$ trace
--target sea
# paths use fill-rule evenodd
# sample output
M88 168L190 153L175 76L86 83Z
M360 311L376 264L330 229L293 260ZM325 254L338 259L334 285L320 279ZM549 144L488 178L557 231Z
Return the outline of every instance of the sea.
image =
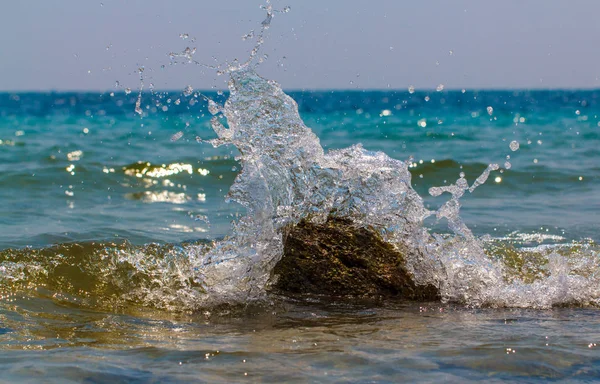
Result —
M292 90L260 76L260 68L233 70L228 91L141 91L0 93L0 381L73 383L304 382L597 382L600 378L600 259L598 254L600 195L600 90ZM401 298L331 297L319 295L287 295L269 291L273 265L282 256L282 229L303 219L322 221L330 215L344 216L381 233L390 244L406 243L421 255L407 261L417 283L433 283L442 292L440 302L411 302Z

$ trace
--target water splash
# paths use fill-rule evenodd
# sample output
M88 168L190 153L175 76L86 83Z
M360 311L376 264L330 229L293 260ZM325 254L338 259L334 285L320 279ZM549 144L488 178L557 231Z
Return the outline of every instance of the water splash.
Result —
M566 304L600 305L600 290L598 248L593 244L572 246L566 254L559 249L512 250L492 247L474 236L460 215L460 201L467 191L474 193L499 166L492 163L470 186L463 173L453 185L430 188L432 197L448 193L452 196L436 211L425 208L422 197L412 188L409 163L394 159L381 152L368 151L358 144L345 149L324 152L317 136L301 120L296 102L283 92L278 83L260 77L256 72L258 54L264 41L264 36L276 12L268 1L263 8L267 13L259 32L247 34L247 39L256 39L248 60L241 63L235 60L222 72L228 74L230 95L224 106L208 99L211 124L218 138L206 141L215 146L233 145L240 151L241 170L228 194L228 199L245 207L247 214L235 223L229 236L211 244L159 248L103 247L72 256L69 250L54 250L49 258L46 250L5 251L0 255L1 285L19 290L43 288L80 297L110 298L119 303L129 302L171 310L194 310L213 305L262 301L266 296L273 277L273 268L283 255L283 239L288 227L304 220L322 224L331 216L349 219L359 226L369 227L378 232L385 241L406 251L406 265L416 284L438 286L443 300L472 306L547 307ZM447 221L451 234L431 233L423 223L430 217ZM143 67L139 71L141 84L135 111L142 116ZM78 281L95 283L83 288L69 281L69 276ZM183 95L190 97L194 90L188 85ZM518 150L518 142L511 142L510 150ZM182 136L179 131L171 138L177 140Z
M144 68L143 66L139 68L138 69L140 83L140 87L137 99L136 98L135 108L135 112L141 116L139 117L143 117L143 111L141 107L141 102L143 93L144 85L144 78L143 74L144 72Z
M209 244L174 246L119 247L103 245L74 251L66 246L37 250L4 251L0 253L1 285L3 290L49 292L74 305L149 306L168 310L193 311L214 305L259 302L266 298L273 275L273 268L283 255L283 239L287 229L301 220L322 223L330 216L345 218L378 232L385 241L406 251L406 266L417 284L437 286L444 301L470 306L549 307L556 305L600 305L600 260L595 243L532 249L514 249L475 237L460 215L461 200L467 192L474 193L499 166L491 163L471 185L463 174L451 185L430 188L430 194L436 196L447 193L451 196L436 210L427 209L418 193L412 188L408 162L393 159L381 152L368 151L358 144L345 149L324 152L316 135L301 121L296 102L282 91L278 83L260 77L251 66L230 72L230 96L224 105L211 104L212 122L217 138L210 141L213 145L234 145L239 149L241 170L230 189L228 199L245 207L247 214L235 223L229 236ZM124 173L152 178L193 171L188 164L173 164L162 167L144 163L126 167ZM451 233L432 233L425 225L425 220L432 217L446 221ZM176 203L178 197L165 196Z
M490 164L470 186L463 174L453 185L430 188L430 194L438 196L447 191L452 197L434 212L426 209L420 196L413 190L407 163L393 159L380 152L370 152L358 145L325 153L315 135L300 119L295 101L283 92L277 83L261 78L252 68L244 67L230 73L230 97L222 110L228 124L227 129L215 116L213 127L218 136L213 145L233 144L239 149L242 171L229 191L229 199L246 207L248 215L237 223L231 237L220 243L204 257L202 270L206 291L214 298L236 301L249 301L261 298L268 286L273 266L282 256L282 237L287 227L305 219L315 222L323 222L330 216L349 218L360 226L367 226L379 232L385 240L405 250L408 245L407 266L418 284L432 284L439 287L444 301L462 303L467 305L543 307L568 303L595 303L599 295L596 281L587 277L571 277L568 266L550 269L548 275L531 282L510 278L510 274L503 261L487 254L484 243L475 237L460 216L460 200L466 191L472 193L487 180L491 172L499 169L498 164ZM430 216L447 220L451 235L430 234L423 221ZM595 256L594 252L586 254L588 264ZM554 260L551 253L543 260ZM556 292L548 296L547 291Z

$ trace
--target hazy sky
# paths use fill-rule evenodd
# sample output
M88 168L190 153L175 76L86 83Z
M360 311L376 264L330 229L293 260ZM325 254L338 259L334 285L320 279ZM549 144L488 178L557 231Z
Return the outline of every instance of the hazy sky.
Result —
M270 56L259 72L264 76L278 81L287 89L342 88L405 88L410 85L430 89L442 84L447 88L587 88L600 86L600 0L507 0L487 1L413 0L272 0L275 8L292 7L289 13L276 15L263 50ZM134 89L140 86L136 69L145 66L146 85L151 82L159 89L182 89L187 85L197 88L224 87L224 79L196 65L169 65L168 52L197 47L194 59L207 64L238 58L245 59L253 44L242 41L241 36L259 27L265 12L259 8L262 0L21 0L4 2L0 14L0 90L115 90L115 82ZM184 33L190 34L187 41L178 36Z

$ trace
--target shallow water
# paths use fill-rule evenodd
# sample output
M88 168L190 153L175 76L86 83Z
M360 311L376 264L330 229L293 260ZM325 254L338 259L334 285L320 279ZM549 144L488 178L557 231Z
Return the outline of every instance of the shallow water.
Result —
M440 382L504 381L540 382L569 379L574 381L594 382L600 374L600 360L596 344L600 328L596 309L557 309L546 311L516 309L468 309L431 303L382 302L378 303L322 303L323 299L305 297L281 302L269 308L246 309L245 313L180 315L146 312L134 316L104 313L57 306L49 299L18 299L2 309L3 327L0 334L3 350L0 355L0 378L9 382L37 380L52 382L393 382L401 381Z

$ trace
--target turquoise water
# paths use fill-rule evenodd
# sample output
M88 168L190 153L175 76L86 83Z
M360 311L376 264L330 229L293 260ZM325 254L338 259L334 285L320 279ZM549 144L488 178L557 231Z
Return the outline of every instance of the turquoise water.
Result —
M168 107L168 112L153 106L142 120L132 111L136 96L116 93L112 98L109 94L4 94L0 96L1 183L0 196L11 204L2 206L0 247L45 246L66 241L126 239L138 245L153 241L179 242L184 240L224 236L240 208L223 200L240 167L233 158L238 154L234 147L216 149L205 143L197 143L196 138L208 139L216 137L209 124L210 116L202 99L184 96L180 93L147 95L143 99L149 103L158 101ZM427 200L427 188L453 182L462 170L473 179L491 162L503 164L509 155L512 168L494 176L503 178L501 182L489 182L463 202L463 217L477 234L506 235L514 232L551 234L574 240L597 235L595 212L600 202L597 192L599 155L596 145L600 136L600 91L527 91L385 92L328 92L290 92L291 96L299 103L301 116L319 137L325 149L343 148L359 142L370 150L380 150L397 159L405 160L412 156L418 167L411 168L413 186ZM180 172L135 176L149 162L153 168L185 166ZM520 143L519 149L513 152L508 146L512 140ZM207 216L211 225L196 220L197 215ZM223 100L227 95L206 94L210 97ZM178 141L171 140L179 131L184 134ZM491 117L486 110L490 105L493 109ZM204 177L198 170L209 170Z
M442 303L406 303L399 301L332 302L324 298L270 296L244 309L189 308L188 283L176 279L192 254L231 233L231 224L247 212L240 204L226 202L226 195L243 165L235 146L214 147L205 141L216 138L206 101L200 94L156 93L142 95L143 117L133 111L138 94L50 93L0 94L0 244L0 378L7 381L43 379L58 382L311 381L350 382L518 380L527 382L568 379L592 382L600 375L597 348L600 332L597 291L565 292L568 299L555 301L545 309L533 309L516 294L514 309L449 298ZM597 257L600 155L600 91L483 91L375 91L287 92L298 103L300 116L316 134L325 150L342 149L358 143L410 164L411 184L429 210L438 209L448 198L429 196L429 188L455 183L462 171L471 183L493 162L500 166L483 185L461 199L460 218L489 249L547 252L552 249L573 262L570 269L558 278L581 275L592 288L600 271ZM429 217L423 223L431 234L451 235L445 221ZM531 297L553 296L555 285L530 288ZM221 104L230 95L205 92L207 97ZM557 286L568 291L580 287L569 283ZM159 284L161 290L143 291L153 284Z

